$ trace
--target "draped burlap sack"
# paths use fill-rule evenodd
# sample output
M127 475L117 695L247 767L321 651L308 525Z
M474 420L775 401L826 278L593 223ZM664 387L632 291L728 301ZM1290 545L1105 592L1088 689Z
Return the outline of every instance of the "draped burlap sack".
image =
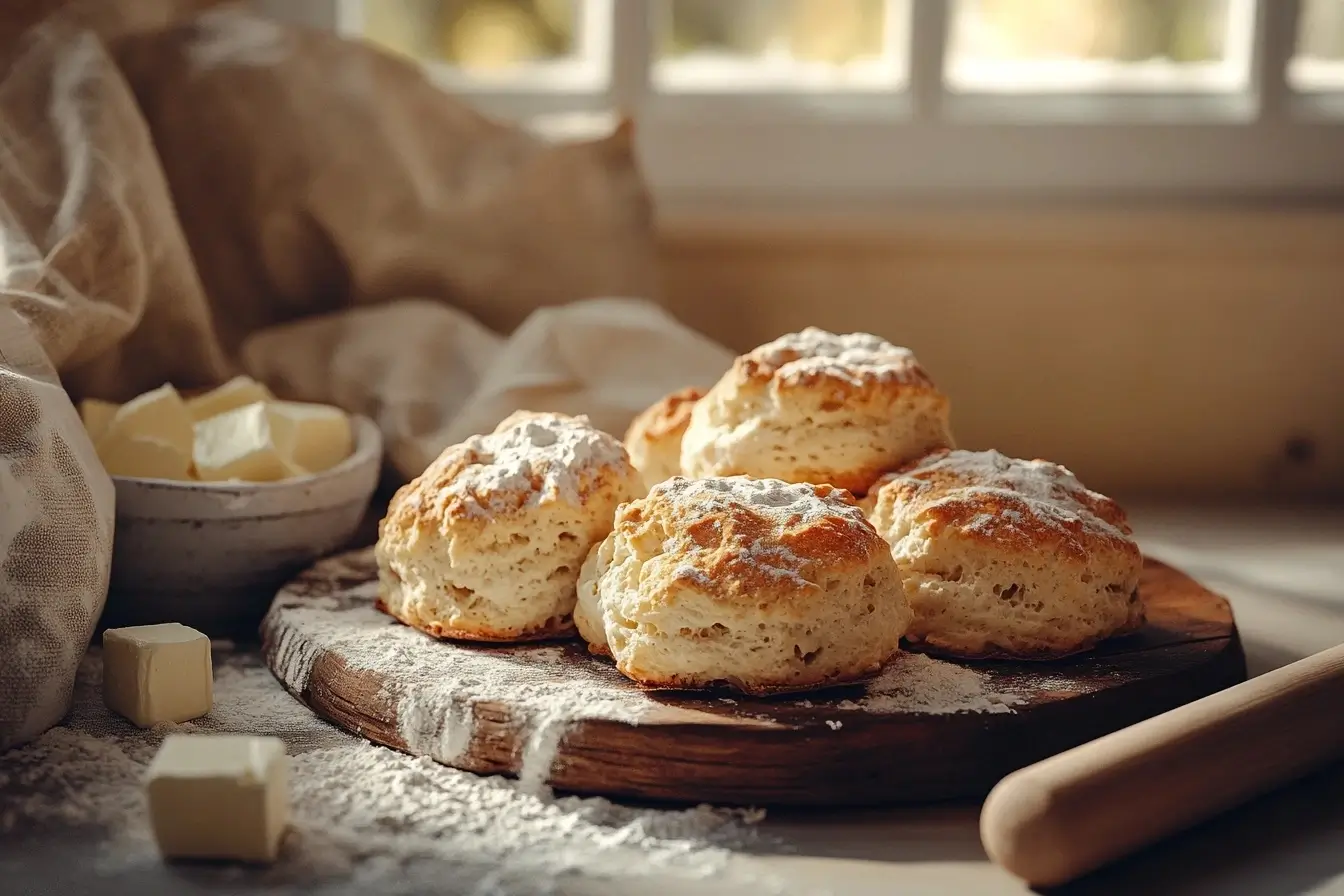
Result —
M170 379L204 385L226 374L229 369L210 331L210 317L147 132L130 93L95 33L55 22L31 32L21 52L7 61L0 91L0 469L0 748L32 736L58 720L66 708L75 670L105 600L113 529L113 494L74 409L55 375L60 368L71 381L113 374L132 384Z
M3 0L0 6L0 60L10 60L27 43L30 30L59 15L65 26L92 31L104 40L114 40L132 33L161 28L189 15L231 2L231 0Z
M120 41L115 52L150 125L200 275L215 305L219 333L230 352L257 329L340 307L375 304L411 296L442 300L502 333L518 325L534 308L602 295L654 297L656 286L650 203L634 158L629 126L604 139L559 147L486 118L431 84L416 66L328 32L282 26L237 9L223 7L164 30Z
M219 8L153 32L130 26L171 17L146 5L191 6L191 0L96 0L97 14L64 15L27 34L19 51L7 53L0 28L0 587L0 750L54 724L67 706L74 671L106 597L114 515L112 491L71 405L71 396L124 399L167 381L186 388L215 384L242 369L239 354L282 395L332 401L379 420L401 479L416 474L445 443L487 428L516 407L586 413L617 433L636 411L670 388L712 381L729 361L727 351L686 330L645 298L657 298L651 212L634 157L629 124L600 140L556 147L484 118L431 85L414 67L333 35L276 25L242 10ZM116 28L118 5L136 11Z

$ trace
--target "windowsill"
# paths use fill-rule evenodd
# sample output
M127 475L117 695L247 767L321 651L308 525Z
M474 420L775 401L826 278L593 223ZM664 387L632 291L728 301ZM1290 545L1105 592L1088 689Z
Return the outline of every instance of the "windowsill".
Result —
M642 167L658 201L671 206L717 204L725 208L764 203L807 209L832 203L902 206L915 202L1256 202L1333 201L1344 196L1344 118L1336 114L1344 101L1334 97L1296 98L1282 110L1293 126L1269 126L1253 119L1246 101L1230 97L1108 97L1091 103L1070 97L1016 97L1010 102L978 97L949 97L940 119L928 120L898 103L854 95L840 102L818 97L761 95L752 97L679 97L647 101L636 116L636 136ZM588 139L609 132L615 117L599 107L577 114L531 116L532 128L556 140Z
M812 239L908 232L913 228L965 228L969 222L1068 221L1086 217L1091 227L1099 214L1121 228L1129 220L1136 235L1144 232L1145 220L1201 217L1226 221L1231 216L1314 216L1344 213L1344 189L1256 189L1252 180L1238 193L1210 189L1202 194L1181 189L1137 191L1082 183L1074 190L1031 189L1027 178L1022 189L983 193L947 185L925 191L898 189L876 177L870 190L837 190L821 184L776 179L773 189L758 170L735 184L726 183L721 171L707 169L704 181L719 186L706 188L684 180L670 185L666 181L667 168L649 170L648 151L659 152L649 132L667 125L637 120L636 131L641 143L641 160L657 205L660 228L664 233L797 235ZM619 118L613 111L536 115L525 126L549 141L596 140L610 133ZM1302 97L1317 103L1314 114L1344 114L1344 97ZM701 127L711 130L717 123L708 120ZM683 159L674 165L674 171L686 167ZM792 155L782 148L775 159ZM1227 106L1228 123L1236 110Z
M1252 249L1292 238L1298 246L1320 244L1324 252L1341 236L1333 226L1324 242L1313 237L1327 234L1319 229L1320 222L1344 222L1344 198L1259 198L1203 200L1141 199L1114 197L1073 200L1000 199L991 201L958 199L888 200L760 199L727 201L715 196L656 196L658 228L663 235L676 238L802 240L812 243L922 236L953 240L976 240L987 237L1015 245L1024 241L1063 245L1077 238L1145 243L1179 251L1169 243L1173 229L1181 230L1183 247L1222 246L1226 252L1238 252L1244 239Z

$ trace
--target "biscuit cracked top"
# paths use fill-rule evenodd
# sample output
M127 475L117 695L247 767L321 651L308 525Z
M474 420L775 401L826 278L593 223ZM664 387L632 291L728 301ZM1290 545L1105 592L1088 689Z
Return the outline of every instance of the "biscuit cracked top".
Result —
M899 522L928 525L931 535L946 531L970 540L995 544L999 547L1027 551L1051 547L1070 559L1084 561L1098 549L1138 554L1124 511L1114 500L1084 487L1066 467L1041 460L1020 460L992 451L941 450L931 454L900 471L885 476L874 485L874 521L880 529L899 528Z
M848 492L825 485L791 484L777 480L734 477L693 480L677 477L654 486L647 498L624 505L617 513L616 528L640 553L659 554L673 564L669 577L720 599L753 602L766 591L778 597L782 592L815 593L828 578L868 566L888 549Z
M485 520L554 501L583 506L594 491L637 476L622 444L612 436L593 427L587 417L520 411L503 420L492 434L474 436L448 449L418 478L395 496L384 525L407 526L419 521L479 518Z
M808 386L827 379L858 387L869 385L914 385L932 387L933 383L909 349L895 345L875 335L864 333L835 334L815 327L809 327L799 332L788 334L758 347L738 359L742 373L747 380L771 380L785 386Z

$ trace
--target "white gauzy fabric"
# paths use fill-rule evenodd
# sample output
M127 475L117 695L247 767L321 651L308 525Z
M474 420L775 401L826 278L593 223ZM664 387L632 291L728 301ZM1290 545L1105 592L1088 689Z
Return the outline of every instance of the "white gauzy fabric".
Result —
M384 306L354 310L260 332L243 344L243 368L281 393L298 399L333 403L370 416L380 424L392 463L402 478L417 476L445 447L491 429L517 409L587 414L598 427L620 436L634 415L667 393L683 387L712 385L733 361L733 352L682 325L656 304L638 299L593 299L535 311L507 340L489 331L463 313L435 303L409 300Z
M0 290L0 712L0 751L37 735L60 720L68 706L77 669L106 597L112 541L114 497L111 482L103 471L78 416L27 321L6 304Z
M412 299L330 314L260 331L245 342L240 353L245 370L281 395L298 400L333 404L374 420L382 431L388 459L398 471L423 469L416 437L433 431L460 411L497 357L505 340L463 312L434 301Z
M421 459L426 466L449 444L457 443L478 432L488 432L514 410L523 409L588 415L595 426L621 437L635 415L670 392L689 386L706 388L718 380L732 363L735 353L680 323L656 303L631 299L595 299L534 311L510 338L466 405L441 430L421 438Z
M0 88L0 750L29 739L59 721L69 704L76 672L106 598L114 523L114 490L55 371L97 342L90 332L113 340L129 327L132 314L100 301L89 284L112 262L122 277L133 264L114 258L120 246L111 237L119 185L110 184L108 162L93 141L110 133L90 101L107 87L99 78L108 64L96 40L57 43L38 34L29 53L14 62Z

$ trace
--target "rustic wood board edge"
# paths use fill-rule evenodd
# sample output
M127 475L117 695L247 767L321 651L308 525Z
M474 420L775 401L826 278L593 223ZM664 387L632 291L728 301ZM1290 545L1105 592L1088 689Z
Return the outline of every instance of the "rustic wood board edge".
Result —
M580 720L567 733L548 782L558 791L659 802L786 806L884 805L983 796L1000 778L1019 767L1245 680L1244 654L1227 603L1171 567L1151 561L1146 573L1173 588L1194 609L1183 611L1179 631L1155 631L1064 664L967 664L1004 675L1029 666L1026 676L1044 668L1064 680L1081 667L1116 684L1042 698L1011 713L934 716L849 714L842 733L827 725L823 694L812 697L821 707L814 717L781 719L777 725L687 722L675 711L634 725L606 720ZM353 668L339 654L319 648L305 687L294 696L322 717L375 743L411 753L398 728L396 707L377 697L387 691L383 673ZM521 763L522 732L526 725L507 705L477 704L469 750L452 765L471 772L515 774ZM261 631L268 664L275 671L276 616L269 613ZM685 702L685 696L666 695L670 703Z

